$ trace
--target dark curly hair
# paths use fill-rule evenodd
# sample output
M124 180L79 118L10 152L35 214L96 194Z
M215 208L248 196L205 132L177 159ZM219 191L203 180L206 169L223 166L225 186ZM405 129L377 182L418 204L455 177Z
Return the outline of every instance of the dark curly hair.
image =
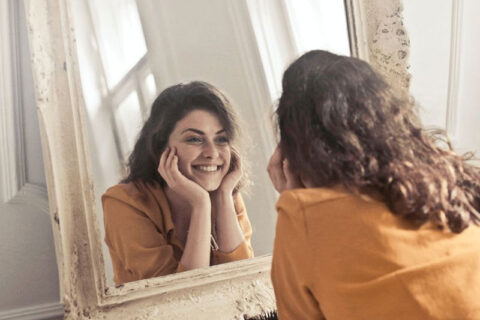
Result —
M480 169L466 163L467 157L458 155L449 148L441 148L437 143L439 137L447 137L442 133L427 132L421 125L413 99L401 91L392 87L367 63L355 58L337 55L324 51L317 50L308 52L292 63L284 73L282 85L283 90L276 113L280 135L280 147L283 157L288 159L292 172L317 187L329 187L341 185L352 192L379 194L394 214L400 215L420 225L432 219L440 228L447 226L451 231L459 233L472 224L480 224Z
M131 182L158 183L164 187L166 183L157 170L161 153L166 149L169 137L177 122L183 118L190 112L196 110L204 110L216 115L224 128L229 139L229 143L238 153L242 157L239 129L239 120L230 101L219 89L208 83L200 81L194 81L189 83L173 85L162 91L153 103L149 117L141 130L127 164L128 174L121 182L126 183ZM247 183L247 175L244 169L244 174L234 191L236 192ZM243 169L245 161L241 159Z

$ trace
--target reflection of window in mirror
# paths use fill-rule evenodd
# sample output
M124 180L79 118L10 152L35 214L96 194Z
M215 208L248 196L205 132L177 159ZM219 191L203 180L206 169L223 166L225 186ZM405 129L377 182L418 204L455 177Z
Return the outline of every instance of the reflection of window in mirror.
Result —
M74 19L76 32L80 74L86 111L89 139L89 147L93 156L91 157L96 194L117 182L126 172L124 165L132 149L139 129L148 115L150 106L157 92L156 83L149 65L145 40L135 0L123 0L121 1L74 1ZM111 269L110 259L105 259L107 270ZM99 215L99 221L103 231L102 217Z
M106 127L106 131L93 138L113 136L114 145L121 161L117 166L121 168L132 148L136 134L147 116L148 106L152 101L156 92L155 82L149 66L145 41L135 0L123 1L93 1L75 2L78 9L75 13L82 25L77 30L80 66L84 97L90 124L96 127ZM102 166L103 172L108 172L108 168ZM111 128L111 132L107 133L107 128Z
M114 114L114 118L118 137L123 159L127 158L133 148L138 131L143 122L140 104L139 97L136 91L132 91L116 108Z
M89 7L90 19L93 28L92 41L96 41L98 48L98 54L100 55L107 82L109 88L112 89L122 81L129 71L133 69L142 58L146 54L147 50L143 33L135 0L109 1L94 1L90 0L85 4Z

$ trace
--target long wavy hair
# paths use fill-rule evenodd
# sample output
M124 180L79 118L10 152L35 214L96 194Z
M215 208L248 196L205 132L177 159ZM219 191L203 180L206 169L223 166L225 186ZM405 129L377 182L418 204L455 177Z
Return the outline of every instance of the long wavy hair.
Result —
M432 133L423 128L417 114L413 98L392 87L367 63L355 58L337 55L324 51L316 50L304 54L290 65L283 75L283 90L276 113L280 135L280 147L283 157L288 159L292 172L317 187L329 187L340 185L355 193L378 193L393 213L404 217L420 225L430 220L440 228L447 227L457 234L472 224L480 225L480 169L466 163L467 158L437 144L439 138L447 138L443 133Z
M121 182L126 183L131 182L156 183L165 187L166 183L157 170L160 157L167 146L169 137L178 121L194 110L204 110L216 115L226 132L230 146L236 150L242 160L243 176L233 192L236 192L248 182L245 166L245 161L242 157L242 145L239 132L240 128L238 118L233 106L225 94L211 84L200 81L194 81L189 83L173 85L162 91L153 103L149 117L141 130L127 164L128 174Z

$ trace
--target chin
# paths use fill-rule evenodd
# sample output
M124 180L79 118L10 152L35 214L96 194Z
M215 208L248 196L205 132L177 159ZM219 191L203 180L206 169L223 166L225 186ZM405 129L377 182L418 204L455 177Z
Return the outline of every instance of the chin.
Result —
M218 190L219 186L220 188L220 183L202 183L197 181L198 184L204 189L209 192L212 192Z
M211 176L195 175L192 174L191 177L192 180L199 185L205 190L208 192L213 192L219 189L220 186L222 181L225 176L224 174L216 174Z

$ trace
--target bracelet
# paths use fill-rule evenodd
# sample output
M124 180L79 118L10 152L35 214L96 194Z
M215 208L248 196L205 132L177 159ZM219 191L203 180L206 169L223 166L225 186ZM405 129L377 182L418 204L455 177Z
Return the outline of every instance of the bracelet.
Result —
M219 249L219 247L213 235L211 233L211 250L214 251L218 251Z

